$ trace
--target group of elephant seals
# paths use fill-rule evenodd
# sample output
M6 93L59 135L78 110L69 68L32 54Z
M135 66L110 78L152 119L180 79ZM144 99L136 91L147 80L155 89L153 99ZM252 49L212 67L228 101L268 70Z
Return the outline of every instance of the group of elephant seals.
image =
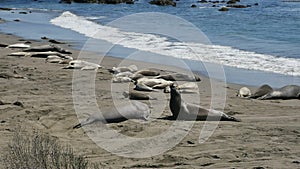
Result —
M262 100L273 99L300 99L300 86L296 85L287 85L283 87L278 89L274 89L270 86L266 84L264 84L257 89L254 94L251 94L250 90L248 88L244 87L242 87L239 91L239 97L244 97L249 98Z
M105 110L100 113L98 112L91 115L85 120L78 124L73 127L73 129L80 128L83 126L96 122L109 123L115 123L125 121L129 119L138 119L147 120L150 114L150 111L149 106L141 102L132 100L134 101L131 101L131 104L126 103L124 104L118 105L118 108L114 107L110 109Z
M187 103L181 98L181 94L179 93L174 85L170 85L171 90L170 94L171 96L169 106L172 113L172 119L187 120L214 120L219 121L217 120L226 121L240 121L240 120L234 117L228 115L223 112L211 109L206 109L200 106L195 104Z
M286 86L285 86L276 90L274 90L256 99L264 100L271 99L300 99L300 86L294 85L288 85Z

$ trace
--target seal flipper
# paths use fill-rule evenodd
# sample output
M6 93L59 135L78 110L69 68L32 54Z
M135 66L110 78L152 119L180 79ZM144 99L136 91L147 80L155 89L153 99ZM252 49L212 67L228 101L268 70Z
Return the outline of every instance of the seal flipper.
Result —
M73 129L77 129L82 127L80 122L79 124L78 124L74 126L73 125Z
M225 116L223 115L220 120L223 121L230 121L241 122L241 119L236 118L232 116L227 115Z

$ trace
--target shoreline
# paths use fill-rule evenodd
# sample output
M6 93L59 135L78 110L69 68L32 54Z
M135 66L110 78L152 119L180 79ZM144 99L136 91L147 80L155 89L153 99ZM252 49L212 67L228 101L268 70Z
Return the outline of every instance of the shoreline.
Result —
M100 163L103 167L112 168L147 168L151 167L176 168L203 168L208 164L208 168L248 167L283 168L299 168L299 147L298 143L299 133L299 100L258 100L242 99L235 96L235 93L242 85L227 83L222 87L227 91L224 112L230 113L243 121L239 123L220 122L213 135L203 144L198 143L198 138L205 121L197 121L187 136L176 146L163 154L148 158L137 159L133 158L126 158L115 155L97 146L87 135L90 131L71 128L78 123L78 118L74 109L72 94L72 82L73 70L61 69L62 65L57 64L45 63L44 59L36 58L6 56L10 53L18 51L18 49L0 48L0 66L1 73L14 74L27 77L23 79L15 78L0 78L1 85L0 89L1 95L0 100L6 103L21 102L25 107L16 106L12 104L0 105L0 137L1 152L4 152L6 146L18 125L30 135L36 131L44 132L56 137L63 143L70 145L76 153L86 156L88 160ZM133 137L145 137L162 133L174 123L170 120L154 119L148 123L144 124L128 121L107 125L111 128L116 130L125 135ZM105 69L101 69L97 72L95 81L97 102L100 107L109 107L113 103L111 91L111 74ZM210 105L211 93L210 79L201 76L202 80L199 84L201 104L206 107ZM12 35L0 34L3 43L12 44L27 41ZM117 65L123 60L111 57L105 57L102 63L105 68L109 68ZM170 113L167 103L169 95L165 95L166 99L151 104L165 108L160 116L164 116ZM65 43L64 48L72 51L72 55L75 59L80 52L69 47ZM144 67L153 67L153 64L134 61L131 63L138 63ZM33 46L48 43L46 42L29 40ZM169 69L169 67L161 65L165 69ZM4 168L1 160L0 168ZM187 99L192 95L186 94ZM253 90L253 87L248 87Z
M268 84L276 88L279 88L285 85L292 84L300 84L300 77L295 76L291 76L262 71L238 68L220 65L225 69L226 77L226 81L232 83L239 84L247 86L248 85L257 87L267 83ZM49 31L51 28L50 34L48 31L48 36L51 38L65 41L77 44L78 47L75 47L75 49L78 49L86 42L87 38L83 36L66 29L60 28L57 27L48 23ZM187 60L192 64L191 69L196 70L196 72L207 76L206 69L200 66L202 68L198 68L198 66L204 63L198 61L195 65L192 60ZM131 49L125 47L115 53L110 54L118 58L123 58L130 54ZM47 36L39 32L35 35L32 33L24 31L23 35L31 36L30 40L31 39L39 40L40 37ZM36 28L32 26L27 29L34 31L40 27ZM60 35L56 35L56 33L61 31L63 32L58 34ZM57 38L61 35L61 39ZM70 40L70 37L75 38ZM15 29L19 29L16 26ZM21 17L26 17L25 15ZM21 22L20 24L25 24ZM19 35L23 37L25 36ZM24 38L28 39L27 37ZM27 26L29 25L24 25ZM256 79L254 80L251 79Z

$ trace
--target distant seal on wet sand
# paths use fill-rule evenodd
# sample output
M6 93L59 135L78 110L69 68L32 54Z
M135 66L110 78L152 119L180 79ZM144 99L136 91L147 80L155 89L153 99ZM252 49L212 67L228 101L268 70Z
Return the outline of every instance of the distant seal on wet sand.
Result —
M250 96L250 98L255 99L263 96L273 91L273 88L270 86L266 84L265 84L261 86L255 91L255 93Z
M274 90L263 96L256 99L264 100L269 99L300 99L300 86L296 85L288 85L281 88L280 89Z
M233 121L239 121L241 120L235 118L228 115L223 112L211 109L206 109L198 105L194 104L187 103L183 100L182 99L180 93L179 93L174 85L170 85L171 91L171 96L169 104L170 109L172 113L172 119L189 120L212 120ZM209 118L209 119L206 118L210 117Z
M131 104L125 103L118 105L118 108L115 107L101 111L101 113L99 112L93 114L88 118L80 123L74 126L73 129L82 127L83 126L96 122L109 123L115 123L125 121L129 119L138 119L147 120L149 116L151 111L147 105L141 102L132 100Z
M29 48L24 50L26 52L50 52L48 51L58 52L64 54L71 54L73 53L69 51L55 45L40 45L42 46L37 46Z

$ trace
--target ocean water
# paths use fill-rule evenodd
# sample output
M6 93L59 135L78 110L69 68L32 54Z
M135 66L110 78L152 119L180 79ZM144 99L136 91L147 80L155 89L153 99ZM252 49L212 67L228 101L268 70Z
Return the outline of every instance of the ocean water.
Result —
M224 66L226 81L240 84L259 85L267 83L275 87L279 87L288 84L300 84L300 3L264 0L241 0L241 4L252 4L252 7L244 9L231 9L227 12L220 12L210 4L200 4L193 0L177 1L177 7L162 7L148 4L146 0L139 0L134 5L122 4L115 5L95 4L60 4L56 1L8 0L0 1L0 7L7 7L16 8L21 11L30 9L32 13L24 15L7 11L0 11L0 17L9 21L0 25L0 31L15 34L32 39L39 39L43 36L73 42L78 48L82 48L90 38L97 39L97 45L102 47L104 53L109 49L107 54L123 58L134 53L138 52L141 57L152 55L173 57L182 59L195 71L208 75L205 66L212 64ZM152 58L149 61L161 63L161 59ZM191 4L197 4L197 8L190 8ZM96 47L92 47L87 50L100 50ZM22 22L13 22L17 17ZM260 4L254 7L255 2ZM147 58L138 58L143 61ZM216 4L220 6L225 4ZM113 43L113 49L110 48Z

